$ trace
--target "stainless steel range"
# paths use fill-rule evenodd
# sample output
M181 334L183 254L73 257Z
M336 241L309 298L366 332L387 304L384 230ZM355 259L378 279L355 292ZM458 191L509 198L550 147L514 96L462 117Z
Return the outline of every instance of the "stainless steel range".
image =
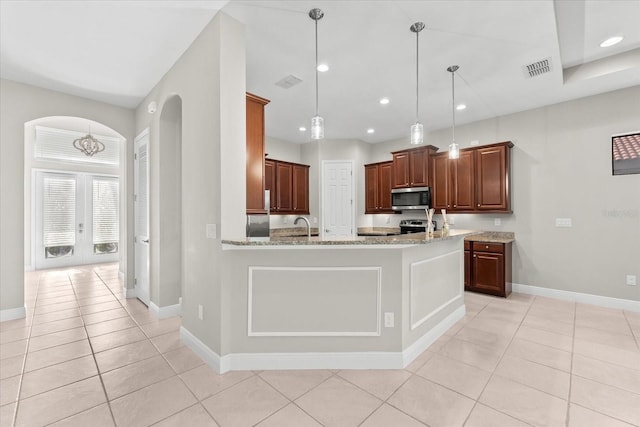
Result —
M417 233L422 232L426 232L428 221L425 219L408 219L400 221L400 233L403 234ZM434 232L436 228L436 221L433 221Z

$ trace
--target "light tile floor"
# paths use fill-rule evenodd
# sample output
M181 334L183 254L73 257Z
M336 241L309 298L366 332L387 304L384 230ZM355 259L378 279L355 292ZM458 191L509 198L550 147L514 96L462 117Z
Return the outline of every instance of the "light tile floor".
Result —
M123 299L115 264L27 273L25 287L28 318L0 323L0 426L147 426L340 426L395 427L430 426L435 427L472 426L640 426L640 314L520 294L505 299L466 293L467 315L405 369L380 371L286 371L232 372L219 376L179 341L180 318L156 319L138 300Z

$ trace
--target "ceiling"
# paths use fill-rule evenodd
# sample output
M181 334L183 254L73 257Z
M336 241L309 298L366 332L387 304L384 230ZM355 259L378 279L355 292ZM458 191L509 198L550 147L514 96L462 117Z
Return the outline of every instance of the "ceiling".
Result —
M416 92L416 36L408 30L415 21L423 21L427 27L420 34L419 118L428 130L450 127L452 120L451 74L445 68L454 64L461 66L456 75L456 103L466 103L467 109L455 113L457 125L640 84L640 0L581 0L361 1L269 1L265 0L199 1L193 0L171 1L22 1L0 0L0 74L5 78L131 108L136 107L220 9L247 25L247 90L272 101L266 108L266 135L300 144L309 141L309 132L299 132L300 125L308 128L315 109L314 23L308 16L308 10L319 6L326 14L318 24L319 61L329 64L330 70L319 75L319 110L325 121L326 139L357 139L373 143L405 137L415 118ZM527 78L524 65L550 58L551 72ZM274 84L290 74L303 81L287 90ZM624 41L607 49L598 47L601 41L613 35L624 35ZM391 99L388 105L378 104L382 96Z

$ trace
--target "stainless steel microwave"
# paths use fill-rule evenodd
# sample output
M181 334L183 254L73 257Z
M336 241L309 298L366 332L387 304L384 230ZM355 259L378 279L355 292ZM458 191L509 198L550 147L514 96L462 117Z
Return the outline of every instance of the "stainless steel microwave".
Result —
M415 187L413 188L406 188L392 189L391 195L392 201L392 209L397 211L410 210L418 210L429 209L431 204L431 191L430 187Z

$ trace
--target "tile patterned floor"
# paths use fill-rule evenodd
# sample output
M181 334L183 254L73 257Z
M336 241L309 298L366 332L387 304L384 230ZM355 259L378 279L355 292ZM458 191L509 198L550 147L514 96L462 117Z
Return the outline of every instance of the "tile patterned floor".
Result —
M403 371L276 371L215 373L179 341L180 318L157 320L138 300L123 300L115 264L27 273L25 289L28 318L0 323L0 426L255 426L367 426L498 427L507 426L640 426L640 314L520 294L504 299L466 293L467 315Z

